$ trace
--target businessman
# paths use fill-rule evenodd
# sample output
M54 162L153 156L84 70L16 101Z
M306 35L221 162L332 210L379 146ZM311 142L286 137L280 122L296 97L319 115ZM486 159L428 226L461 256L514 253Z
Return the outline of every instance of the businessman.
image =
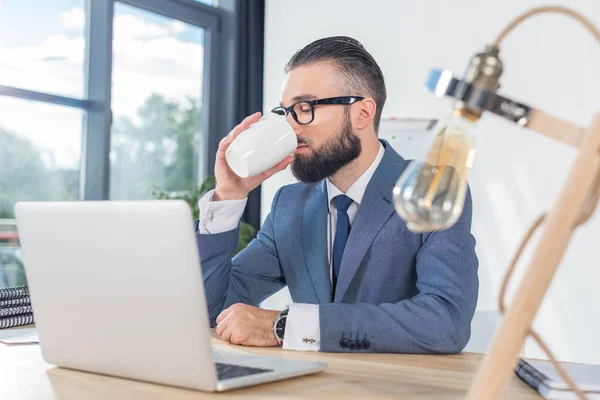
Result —
M472 211L471 196L467 194L462 215L456 224L447 230L418 234L408 231L405 223L395 212L392 202L393 186L408 163L377 135L386 98L384 77L377 63L358 41L347 37L331 37L315 41L297 52L288 63L280 104L273 111L286 117L297 135L298 146L295 152L265 174L245 179L237 177L225 162L225 152L232 141L260 117L259 112L247 118L220 142L215 165L216 187L200 200L200 219L195 223L211 322L224 341L251 346L282 346L287 349L336 352L453 353L461 351L468 341L478 293L478 262L475 252L475 240L470 232ZM290 165L299 183L282 187L275 195L270 212L256 238L232 260L238 239L238 227L248 193L272 175ZM282 312L257 308L260 302L287 285L294 303Z

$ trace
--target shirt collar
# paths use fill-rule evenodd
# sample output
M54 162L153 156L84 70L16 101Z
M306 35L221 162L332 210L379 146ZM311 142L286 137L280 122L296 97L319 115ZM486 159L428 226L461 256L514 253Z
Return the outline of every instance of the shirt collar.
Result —
M384 156L385 149L381 143L379 143L379 150L375 159L367 169L348 189L345 195L349 197L360 206L367 186ZM341 192L327 177L326 181L327 185L328 203L329 212L332 213L332 202L335 197L345 193Z

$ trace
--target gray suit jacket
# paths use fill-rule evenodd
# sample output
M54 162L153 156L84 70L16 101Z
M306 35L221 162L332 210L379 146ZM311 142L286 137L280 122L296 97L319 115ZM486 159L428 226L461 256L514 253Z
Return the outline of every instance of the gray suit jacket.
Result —
M327 252L327 197L325 180L314 184L297 183L281 188L274 197L271 211L257 237L232 260L238 239L238 229L222 233L209 235L197 234L211 325L222 310L237 302L256 305L287 284L294 302L319 304L321 351L340 352L353 351L405 353L454 353L462 350L470 338L470 324L476 306L478 291L478 262L475 252L475 240L470 232L472 209L471 197L468 192L462 215L456 224L447 230L417 234L408 231L405 223L395 212L392 202L392 188L408 163L384 141L385 150L384 157L368 185L352 226L343 257L337 289L333 299Z

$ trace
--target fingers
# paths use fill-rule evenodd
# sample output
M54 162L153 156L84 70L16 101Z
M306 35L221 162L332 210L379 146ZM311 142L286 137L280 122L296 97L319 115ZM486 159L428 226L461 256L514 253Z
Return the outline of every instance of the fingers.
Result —
M218 324L222 321L230 314L232 310L232 306L230 306L230 307L222 311L218 316L216 320L217 324Z
M230 329L225 329L222 334L220 338L226 342L231 342L232 330Z
M228 320L226 319L218 323L216 330L216 333L220 336L222 337L224 332L226 329L228 325Z
M278 164L269 170L263 173L263 180L265 180L269 178L276 173L281 171L285 169L294 160L294 155L290 155L287 157Z
M248 129L252 124L256 122L260 119L262 115L261 112L257 112L245 118L231 133L232 138L234 139L242 132Z
M220 141L218 151L224 153L227 149L231 143L239 134L248 129L250 125L258 121L262 115L260 111L256 113L251 115L247 117L239 124L225 137Z

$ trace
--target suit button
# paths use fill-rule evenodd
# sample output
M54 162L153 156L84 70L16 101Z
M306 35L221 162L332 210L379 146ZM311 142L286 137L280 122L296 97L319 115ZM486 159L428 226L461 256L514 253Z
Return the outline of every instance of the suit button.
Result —
M348 348L348 339L346 338L344 333L342 333L342 337L339 343L340 347L343 348Z

